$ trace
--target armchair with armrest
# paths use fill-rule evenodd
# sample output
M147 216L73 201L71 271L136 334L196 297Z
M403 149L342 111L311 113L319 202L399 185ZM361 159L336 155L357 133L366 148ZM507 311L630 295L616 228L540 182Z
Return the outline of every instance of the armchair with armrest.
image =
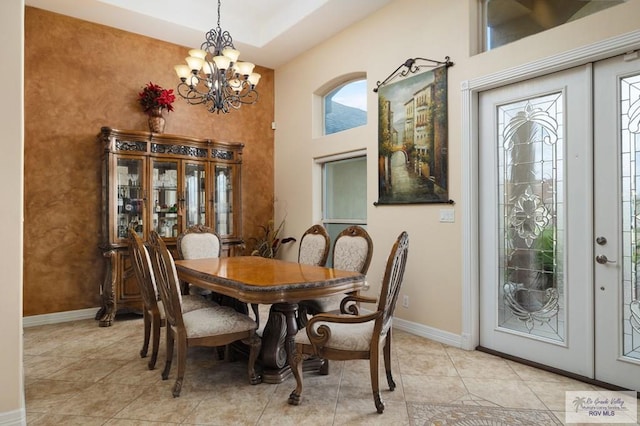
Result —
M376 312L360 315L349 314L348 302L375 302L375 299L359 296L347 296L341 304L342 314L318 314L311 318L305 328L300 330L296 336L291 368L296 379L296 387L289 397L288 402L293 405L300 405L303 388L302 360L311 356L334 360L368 359L370 366L370 377L374 402L378 413L382 413L385 407L380 395L378 373L380 345L384 343L383 355L387 381L391 392L396 387L391 370L391 328L393 315L404 273L407 259L409 239L407 232L402 232L394 244L388 258Z

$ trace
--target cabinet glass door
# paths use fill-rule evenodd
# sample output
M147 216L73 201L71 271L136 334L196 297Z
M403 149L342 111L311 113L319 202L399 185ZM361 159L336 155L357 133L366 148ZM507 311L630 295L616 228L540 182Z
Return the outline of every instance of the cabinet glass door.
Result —
M116 189L117 193L117 213L116 217L117 235L118 238L127 238L127 231L129 227L133 227L139 235L143 236L144 196L141 184L143 177L143 160L139 158L121 158L117 159Z
M178 216L179 199L178 198L178 161L154 161L152 167L152 185L151 202L153 206L152 221L152 229L156 231L161 237L168 238L177 237L179 231Z
M184 179L184 206L185 228L196 225L205 225L206 200L205 183L205 164L201 163L186 163L184 169L185 176Z
M233 194L233 170L231 166L221 165L216 165L214 176L215 191L214 196L214 211L215 229L218 234L222 236L232 234L234 229L233 216L233 203L234 199Z

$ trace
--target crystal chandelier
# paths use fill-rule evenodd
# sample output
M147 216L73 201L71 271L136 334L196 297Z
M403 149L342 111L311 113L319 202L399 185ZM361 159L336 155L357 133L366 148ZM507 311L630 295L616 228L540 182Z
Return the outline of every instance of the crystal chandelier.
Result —
M255 89L261 75L253 72L254 64L249 62L238 62L240 52L234 48L232 38L228 31L222 31L220 25L220 0L218 0L218 17L216 29L209 30L206 34L206 39L199 49L191 49L186 59L187 65L181 64L174 67L180 81L177 87L177 93L193 105L204 104L210 112L222 113L230 113L230 108L239 109L242 104L254 104L259 97Z

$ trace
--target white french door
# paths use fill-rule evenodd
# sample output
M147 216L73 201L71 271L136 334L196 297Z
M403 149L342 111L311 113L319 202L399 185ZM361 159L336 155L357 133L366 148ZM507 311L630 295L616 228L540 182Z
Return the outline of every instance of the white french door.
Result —
M640 289L635 266L640 260L640 232L636 240L636 215L640 220L640 200L635 201L636 178L640 189L640 135L634 133L632 114L640 114L640 102L637 111L631 107L640 95L639 61L627 62L618 57L484 92L479 95L480 149L480 346L580 375L632 389L640 388ZM635 175L635 134L638 139L638 171Z
M594 264L595 277L594 296L596 318L595 327L595 379L640 391L640 171L640 61L635 54L626 58L618 57L598 62L594 66L594 134L595 141L594 184L595 189Z
M593 278L591 240L592 216L592 168L591 133L588 124L591 120L591 67L588 65L480 93L480 268L480 342L481 346L589 377L593 375L593 309L584 309L593 305Z

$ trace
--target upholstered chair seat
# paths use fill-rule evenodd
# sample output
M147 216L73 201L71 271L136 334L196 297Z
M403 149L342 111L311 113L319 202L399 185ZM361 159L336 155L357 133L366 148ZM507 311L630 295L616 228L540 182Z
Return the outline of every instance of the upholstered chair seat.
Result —
M331 332L331 336L323 345L324 348L346 351L368 351L371 344L374 327L374 321L362 323L342 323L338 322L332 323L320 321L313 324L317 334L318 327L323 326L330 327ZM296 335L295 340L295 344L312 345L308 333L304 332ZM386 332L380 335L382 339L386 336ZM345 319L352 317L349 315L345 315Z

